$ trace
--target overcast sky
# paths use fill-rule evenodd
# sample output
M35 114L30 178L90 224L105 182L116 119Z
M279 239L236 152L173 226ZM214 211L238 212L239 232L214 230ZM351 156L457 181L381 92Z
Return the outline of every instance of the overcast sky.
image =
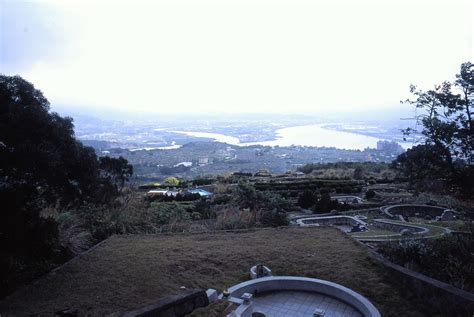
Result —
M440 1L374 1L370 2L348 1L242 1L188 2L178 1L162 2L72 1L25 2L1 0L0 72L9 75L19 74L42 90L52 104L83 105L142 112L314 112L353 111L388 107L407 97L409 83L426 87L453 78L462 62L473 61L473 2Z

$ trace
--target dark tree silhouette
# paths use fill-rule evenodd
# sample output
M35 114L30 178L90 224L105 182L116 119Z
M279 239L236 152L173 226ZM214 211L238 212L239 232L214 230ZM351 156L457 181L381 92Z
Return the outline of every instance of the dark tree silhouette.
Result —
M298 200L298 205L303 208L309 208L315 205L318 200L318 199L314 192L310 190L306 189L299 195Z
M0 296L6 294L16 282L15 275L17 269L52 258L58 249L56 220L41 215L41 211L50 205L61 209L86 204L109 203L118 194L118 190L133 172L131 166L123 159L103 158L99 161L93 149L76 140L74 135L72 119L50 111L48 100L30 83L18 76L13 77L0 75L0 200L2 205L0 211Z
M313 209L314 213L326 213L338 208L339 204L337 200L332 200L329 193L324 193L319 200L315 205Z
M413 84L410 88L411 93L416 97L412 100L408 99L406 102L412 104L418 109L420 109L422 113L416 117L417 121L421 124L421 131L417 131L423 135L425 143L429 145L435 145L438 149L446 152L445 156L450 162L456 159L460 159L473 162L474 156L474 124L473 120L474 86L474 64L469 62L461 65L460 73L456 75L457 80L453 83L446 81L436 87L432 90L425 91L419 90ZM409 128L403 131L408 135L415 131Z
M103 177L117 188L117 190L121 190L129 179L133 174L133 167L124 157L115 158L107 157L108 156L99 158L99 164L101 171Z
M441 178L448 181L466 193L472 192L474 171L473 172L474 156L474 124L473 120L474 94L474 64L468 62L462 64L459 72L454 83L447 81L431 90L425 91L419 90L413 85L409 88L416 99L406 101L422 111L416 118L417 122L422 128L418 131L409 127L402 132L407 135L417 132L423 136L423 144L416 146L399 156L394 162L392 166L400 170L413 181L426 180L432 180Z

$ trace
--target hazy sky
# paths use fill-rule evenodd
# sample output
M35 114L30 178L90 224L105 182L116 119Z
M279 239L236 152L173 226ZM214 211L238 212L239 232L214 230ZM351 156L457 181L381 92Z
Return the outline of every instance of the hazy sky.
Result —
M0 72L9 75L18 74L35 84L53 104L84 105L141 112L151 111L158 112L321 112L348 111L377 108L394 105L407 96L409 83L426 87L454 77L461 63L473 59L473 6L471 1L374 1L370 2L350 1L216 1L212 2L156 1L139 2L95 1L56 1L26 2L1 0Z

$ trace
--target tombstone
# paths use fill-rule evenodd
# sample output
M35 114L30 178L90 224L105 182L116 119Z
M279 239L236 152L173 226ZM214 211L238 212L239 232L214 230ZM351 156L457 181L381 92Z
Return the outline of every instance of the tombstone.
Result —
M400 232L401 235L404 236L411 236L412 234L412 232L408 229L402 229Z
M362 230L361 226L358 222L356 225L352 226L350 233L351 231L351 233L354 232L361 232Z
M265 277L266 275L265 269L263 265L262 264L258 264L256 267L256 272L257 278Z
M439 221L448 221L455 220L456 217L453 211L449 209L445 209L439 218Z
M257 264L250 269L250 277L253 279L260 278L268 276L271 276L272 274L271 270L267 267L266 267L262 264Z

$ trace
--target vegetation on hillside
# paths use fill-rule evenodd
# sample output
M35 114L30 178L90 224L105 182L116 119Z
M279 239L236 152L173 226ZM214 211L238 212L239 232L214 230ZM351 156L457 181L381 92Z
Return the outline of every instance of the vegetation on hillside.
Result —
M414 183L430 189L435 181L444 181L446 185L466 196L472 195L474 188L474 103L474 64L467 62L462 65L454 83L446 81L431 90L426 91L418 90L415 85L410 87L415 99L405 101L414 105L421 113L416 117L417 123L421 129L417 131L412 128L404 130L406 135L417 133L422 136L421 144L414 147L402 154L393 162L392 166L400 171Z
M33 85L17 76L13 77L0 75L0 200L2 204L0 215L0 296L4 295L13 288L24 275L34 275L35 267L42 271L52 261L61 261L68 254L60 244L57 223L54 217L59 212L89 204L100 206L109 206L113 205L125 183L133 173L133 169L124 158L98 158L92 148L86 147L74 137L72 119L49 111L49 101Z
M394 262L408 268L422 273L450 284L456 287L472 292L474 289L474 240L472 233L467 235L447 236L436 239L426 240L418 240L406 239L401 241L385 243L380 246L380 252Z
M311 210L315 213L379 207L384 198L372 185L380 182L398 185L402 181L410 181L411 189L415 188L414 199L424 190L447 189L459 198L472 196L474 188L473 151L473 132L471 114L474 89L473 64L465 63L454 84L445 83L427 92L419 91L412 87L416 100L408 102L427 112L418 118L422 127L423 143L400 155L392 164L368 162L363 163L345 162L322 164L310 163L297 169L302 173L256 177L250 173L236 173L232 175L205 175L190 181L169 175L159 183L154 182L135 188L128 183L133 174L133 167L123 158L97 157L93 149L85 146L74 137L72 118L64 118L50 111L47 99L31 84L19 77L0 76L0 200L2 204L0 215L0 297L9 293L18 285L31 280L74 255L115 234L128 234L199 231L214 229L243 229L257 227L277 227L289 225L289 213ZM467 278L472 272L472 238L449 237L434 241L386 244L381 250L394 261L467 289L472 289L472 279ZM341 203L331 197L335 194L356 195L373 201L361 204ZM212 199L186 189L200 185L212 192ZM150 189L161 189L154 193L145 193ZM171 188L171 192L162 194Z

